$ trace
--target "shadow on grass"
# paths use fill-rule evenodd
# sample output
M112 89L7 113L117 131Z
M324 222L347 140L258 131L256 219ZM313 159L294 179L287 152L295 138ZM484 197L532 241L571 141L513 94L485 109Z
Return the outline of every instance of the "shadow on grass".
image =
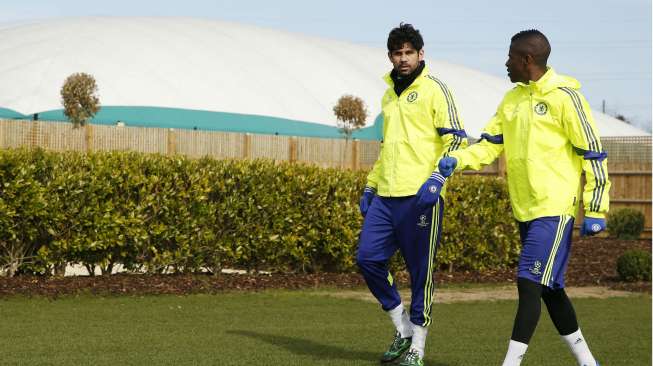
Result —
M381 356L381 352L354 351L332 345L321 344L310 340L280 335L259 333L250 331L240 330L233 330L226 333L252 338L263 341L272 345L284 348L294 354L302 356L310 356L322 360L349 360L354 361L358 360L378 362ZM449 366L442 363L435 363L431 361L425 361L425 364L432 366Z

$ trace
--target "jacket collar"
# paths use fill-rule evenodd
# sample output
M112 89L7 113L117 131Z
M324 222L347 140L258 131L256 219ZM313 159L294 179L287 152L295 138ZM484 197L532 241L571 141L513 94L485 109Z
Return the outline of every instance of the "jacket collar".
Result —
M519 82L515 84L520 88L525 88L541 94L546 94L561 87L567 87L575 89L580 89L580 83L575 79L568 76L557 74L552 67L547 67L547 70L543 76L537 81L530 81L528 84Z
M422 71L410 85L409 88L412 86L417 86L422 83L423 78L424 76L429 75L430 71L427 65L425 65ZM384 81L392 88L394 88L394 82L390 76L391 72L392 71L390 71L383 76Z

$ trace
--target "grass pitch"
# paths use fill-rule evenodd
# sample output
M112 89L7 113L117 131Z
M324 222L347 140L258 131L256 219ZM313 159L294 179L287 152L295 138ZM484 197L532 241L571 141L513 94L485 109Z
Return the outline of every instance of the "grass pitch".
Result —
M393 331L386 315L372 302L329 295L322 291L271 291L256 293L229 293L218 295L125 297L97 297L86 295L55 300L19 297L0 300L0 364L5 365L350 365L378 365L378 359L391 340ZM516 301L492 301L484 301L434 305L433 321L426 347L426 366L501 365L511 331ZM593 352L604 365L651 365L651 296L638 295L633 297L600 299L578 299L574 302L581 326ZM540 323L522 366L575 365L572 356L555 331L543 307Z

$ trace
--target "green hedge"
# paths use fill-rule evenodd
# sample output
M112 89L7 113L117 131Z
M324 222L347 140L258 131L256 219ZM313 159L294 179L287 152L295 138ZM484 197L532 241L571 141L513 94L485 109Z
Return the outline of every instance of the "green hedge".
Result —
M441 243L438 252L438 263L442 266L454 267L460 269L479 270L505 268L514 264L518 259L521 247L518 228L511 209L506 181L502 178L492 177L456 175L448 184L445 201L445 213Z
M0 239L0 267L11 272L48 273L69 263L81 263L91 269L98 267L106 274L118 263L133 271L156 273L165 271L192 272L206 269L216 273L224 267L306 272L355 270L355 249L362 221L358 209L358 199L365 182L366 173L260 160L248 161L201 159L122 152L84 154L73 152L56 153L37 150L2 150L0 154ZM449 187L443 237L438 256L439 266L475 270L513 265L519 249L517 229L511 214L505 183L497 178L463 176L454 178Z

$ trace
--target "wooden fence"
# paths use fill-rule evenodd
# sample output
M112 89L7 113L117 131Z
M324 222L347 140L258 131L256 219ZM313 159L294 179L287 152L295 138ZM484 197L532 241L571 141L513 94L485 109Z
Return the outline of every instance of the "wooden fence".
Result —
M101 151L124 150L164 154L181 154L191 157L199 157L208 156L216 158L248 159L265 158L281 161L303 162L325 167L341 167L353 169L370 169L379 153L379 144L375 141L346 141L342 139L330 139L234 133L206 131L97 125L74 129L70 123L61 122L9 120L0 120L0 148L31 147L57 151Z
M149 153L172 154L181 154L191 157L209 156L216 158L248 159L265 158L281 161L301 162L326 167L357 169L370 169L378 157L380 145L377 141L346 141L342 139L328 139L204 131L96 125L75 129L67 122L0 120L0 148L23 147L39 147L47 150L62 151L66 150L87 151L129 150ZM647 235L651 234L651 136L646 137L602 138L603 148L609 152L609 172L612 183L611 195L611 209L629 207L642 211L645 215ZM499 175L505 174L505 164L500 160L476 174Z

